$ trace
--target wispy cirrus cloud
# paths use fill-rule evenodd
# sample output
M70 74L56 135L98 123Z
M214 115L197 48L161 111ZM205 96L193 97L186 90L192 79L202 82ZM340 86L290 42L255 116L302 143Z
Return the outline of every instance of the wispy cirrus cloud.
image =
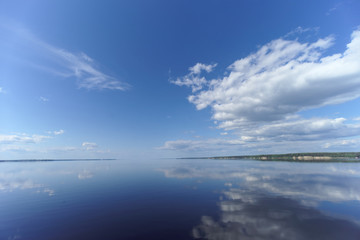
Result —
M177 85L191 87L193 92L188 98L189 102L194 104L199 111L210 106L212 113L212 117L217 127L226 131L231 131L238 136L239 142L257 142L265 145L271 141L319 141L360 136L360 125L348 123L346 119L340 117L335 119L325 118L314 118L306 119L300 116L299 112L304 110L318 108L328 105L343 103L360 97L360 28L352 33L350 42L344 52L326 56L324 52L332 46L336 40L332 37L321 38L316 41L303 43L295 40L276 39L263 46L256 52L236 61L228 67L224 77L208 80L203 76L201 81L190 81L188 76L193 76L196 65L190 69L190 73L172 82ZM166 142L163 147L181 145L182 140ZM311 30L300 28L294 32L306 32Z
M298 27L291 31L284 35L286 36L283 37L287 38L288 37L292 37L296 36L300 34L308 33L309 32L313 32L317 33L319 30L319 28L318 27L308 28L304 28L300 26L298 26Z
M56 58L60 61L63 68L68 71L62 73L69 74L69 76L75 76L78 81L78 87L92 90L90 89L105 89L120 90L124 91L130 88L130 85L115 78L101 71L97 66L94 60L82 52L80 53L73 53L69 51L63 49L57 48L48 44L42 43L45 49Z
M11 52L12 57L16 57L28 65L37 69L43 71L65 78L76 78L78 87L91 90L99 90L106 89L126 91L130 88L129 84L111 75L106 73L99 68L100 64L83 52L76 52L55 46L39 38L29 30L18 26L15 24L0 24L0 33L12 40L10 46L15 50Z
M340 2L336 4L326 12L327 17L328 16L331 15L334 11L338 10L340 6L342 6L344 2Z

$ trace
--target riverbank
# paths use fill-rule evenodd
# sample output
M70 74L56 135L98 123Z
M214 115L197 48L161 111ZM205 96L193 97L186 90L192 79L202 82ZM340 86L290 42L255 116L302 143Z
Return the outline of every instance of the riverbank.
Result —
M297 153L277 154L273 154L251 155L227 156L204 157L196 158L197 159L210 159L225 160L250 159L268 161L304 161L309 162L307 161L322 162L332 162L336 161L347 162L360 162L360 152L319 152L315 153Z

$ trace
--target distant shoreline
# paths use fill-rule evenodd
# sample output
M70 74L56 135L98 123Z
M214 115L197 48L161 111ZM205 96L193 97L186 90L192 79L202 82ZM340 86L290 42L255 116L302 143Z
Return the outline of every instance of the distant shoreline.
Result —
M178 158L181 159L204 159L227 160L234 160L249 159L267 161L283 161L306 162L360 162L360 152L316 152L314 153L298 153L276 154L272 154L250 155L228 156L202 157L194 157Z
M5 162L52 162L69 161L102 161L117 160L115 159L19 159L17 160L0 160L0 163Z

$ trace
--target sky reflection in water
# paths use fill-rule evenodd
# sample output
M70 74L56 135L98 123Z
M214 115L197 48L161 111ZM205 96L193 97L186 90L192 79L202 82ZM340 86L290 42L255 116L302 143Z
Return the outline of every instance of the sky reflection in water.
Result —
M190 239L194 238L213 239L360 239L360 165L355 163L304 163L241 161L187 160L124 161L75 162L1 163L0 168L0 239L150 239Z

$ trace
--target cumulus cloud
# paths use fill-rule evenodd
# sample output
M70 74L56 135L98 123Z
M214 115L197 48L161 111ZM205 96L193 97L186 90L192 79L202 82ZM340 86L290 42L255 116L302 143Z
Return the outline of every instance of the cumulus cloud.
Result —
M347 138L341 139L316 139L322 135L317 136L300 136L298 138L303 140L283 140L286 139L294 139L296 136L280 136L267 139L259 136L240 136L237 138L222 138L198 140L179 140L167 141L160 147L158 149L163 150L176 151L182 154L186 155L190 154L190 156L213 156L259 154L273 154L297 152L304 152L304 150L308 152L331 151L338 151L342 152L351 151L358 151L360 144L360 139L359 137L348 139ZM311 137L316 138L311 140Z
M61 130L55 131L52 133L55 135L62 135L65 131L63 129L59 129Z
M216 66L217 64L208 65L200 63L198 63L191 67L189 69L190 73L182 77L179 77L174 80L170 80L170 82L176 85L180 86L184 86L191 87L193 92L195 92L203 88L208 82L205 78L206 77L201 77L200 74L204 71L208 73L212 71Z
M212 150L222 151L227 150L232 147L236 147L245 143L243 140L239 139L230 139L212 138L214 139L196 140L182 140L166 141L163 146L162 146L157 149L164 150L175 150L193 152L199 152L203 151Z
M209 88L189 97L189 101L197 106L197 110L210 106L214 112L213 119L220 121L237 121L242 123L255 122L266 122L283 119L302 110L336 103L340 103L360 97L360 47L360 30L352 33L352 40L347 46L347 50L342 54L336 54L321 58L322 52L333 44L334 39L330 37L319 40L313 43L302 43L294 41L279 39L273 41L260 48L257 52L235 62L229 67L230 73L226 77L212 81Z
M250 126L246 129L242 129L242 138L244 141L247 136L250 141L255 138L265 140L274 140L278 141L283 140L291 141L298 140L320 140L356 136L360 135L360 124L347 124L345 118L325 119L327 118L312 118L310 119L298 119L271 123L264 125L252 127ZM224 122L220 125L226 129L232 129L236 127L236 122Z
M359 138L355 138L360 135L360 124L349 124L345 118L337 118L333 119L321 118L304 119L300 118L296 118L285 121L276 121L261 125L259 124L250 124L245 127L242 127L240 132L234 136L229 137L221 132L222 138L202 139L196 140L182 139L170 141L166 141L163 146L157 148L163 150L174 150L186 152L196 152L208 154L219 154L219 151L224 151L227 155L231 152L236 153L240 152L255 153L253 152L262 153L300 152L304 149L308 151L319 151L319 149L326 150L330 148L349 151L358 147L360 143ZM235 120L231 122L223 122L219 125L226 130L237 129L239 126ZM348 137L355 137L351 139Z
M216 66L218 64L210 64L208 65L200 63L195 64L194 66L189 68L190 72L193 74L199 74L203 71L206 71L208 73L212 71Z
M239 143L248 142L273 140L282 141L294 141L334 139L358 136L360 132L359 124L349 124L345 118L317 118L305 119L298 115L300 111L321 107L326 105L343 103L360 97L360 30L356 30L351 34L351 39L344 52L326 56L324 52L334 44L334 38L330 36L325 38L321 38L314 42L304 43L294 40L276 39L263 46L256 52L236 61L228 67L227 73L221 78L209 80L198 75L204 67L198 64L191 68L189 74L172 82L180 86L187 86L192 87L193 93L187 98L199 110L210 107L212 111L212 118L217 127L226 131L232 131L239 136ZM311 30L298 28L297 32L305 32ZM174 146L175 142L167 142L164 147L170 144ZM180 140L176 142L181 148L181 143L186 144ZM193 76L197 77L194 81Z
M330 142L328 142L324 143L322 147L326 149L334 147L342 146L343 147L351 147L355 149L359 149L360 147L360 139L356 138L354 139L342 139Z

